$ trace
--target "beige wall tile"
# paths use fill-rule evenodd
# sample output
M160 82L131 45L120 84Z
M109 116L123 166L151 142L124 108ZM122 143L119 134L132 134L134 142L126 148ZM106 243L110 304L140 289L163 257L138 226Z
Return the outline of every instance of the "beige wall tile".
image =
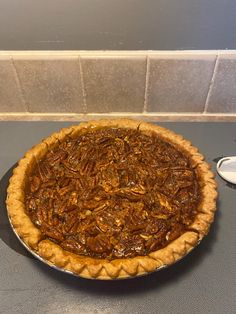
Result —
M164 55L149 54L147 101L147 111L152 112L203 112L209 88L213 73L216 57L216 55L187 54L177 55L172 53Z
M208 112L236 113L236 54L232 55L233 54L224 54L219 56L218 64L215 71L215 75L213 84L209 98L208 104L207 104L206 108Z
M71 112L80 113L84 111L83 100L83 96L80 71L78 56L65 56L67 57L59 56L43 56L39 57L23 56L14 56L14 62L20 81L26 102L30 112Z
M144 104L145 85L146 67L146 56L121 56L117 55L111 56L91 55L82 55L81 57L83 73L87 107L88 112L142 112Z
M10 57L1 56L0 59L0 112L20 112L25 111L24 101L23 101L15 69L11 60Z

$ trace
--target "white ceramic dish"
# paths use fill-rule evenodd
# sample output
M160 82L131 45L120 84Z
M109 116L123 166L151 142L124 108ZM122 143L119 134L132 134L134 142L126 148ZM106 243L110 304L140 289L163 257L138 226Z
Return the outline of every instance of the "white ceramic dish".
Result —
M222 178L231 183L236 184L236 156L228 156L230 157L225 157L219 160L216 167L217 169L217 171Z

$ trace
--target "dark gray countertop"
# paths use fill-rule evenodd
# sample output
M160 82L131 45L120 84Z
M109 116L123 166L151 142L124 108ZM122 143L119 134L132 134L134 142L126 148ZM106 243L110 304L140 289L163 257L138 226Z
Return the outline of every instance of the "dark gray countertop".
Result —
M198 314L213 313L236 313L236 272L235 268L236 262L236 230L235 226L236 218L236 190L229 186L221 179L217 177L219 185L219 193L218 210L212 227L209 234L194 251L174 266L148 276L140 278L113 282L91 281L70 276L50 268L29 255L16 238L10 228L6 215L5 201L7 184L13 166L26 150L54 131L72 123L57 122L0 122L0 178L0 276L1 280L0 295L0 312L4 314L23 314L46 313L50 314L67 313L115 313L194 313ZM211 164L215 172L215 158L225 155L236 155L236 123L161 123L165 126L183 135L197 146Z
M236 4L235 0L161 0L112 0L43 0L39 1L25 0L0 0L0 50L144 50L221 49L236 49L236 20L235 16Z

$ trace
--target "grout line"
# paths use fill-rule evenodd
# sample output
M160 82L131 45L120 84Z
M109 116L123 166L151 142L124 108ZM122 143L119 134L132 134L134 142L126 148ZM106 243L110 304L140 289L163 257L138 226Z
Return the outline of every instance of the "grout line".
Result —
M82 92L83 98L83 113L86 113L87 111L87 107L86 94L84 80L83 70L82 66L81 57L79 54L78 58L79 62L80 73L81 81Z
M207 95L204 108L203 114L206 114L208 109L210 96L211 96L214 83L216 74L218 68L219 58L219 53L218 51L216 58L214 66L214 68L211 80L209 85L209 89Z
M21 81L19 75L17 71L13 57L11 56L10 58L12 65L16 82L20 95L20 97L21 99L26 112L26 114L29 110L25 97L23 91Z
M150 61L149 56L147 53L146 60L146 69L145 84L144 101L143 114L147 113L147 107L148 103L147 105L148 91L149 80L150 68Z

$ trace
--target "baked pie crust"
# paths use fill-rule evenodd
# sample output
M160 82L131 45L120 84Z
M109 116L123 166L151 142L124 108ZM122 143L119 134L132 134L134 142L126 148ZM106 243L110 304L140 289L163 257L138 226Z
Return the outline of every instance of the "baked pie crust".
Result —
M62 129L59 133L55 133L28 151L14 170L8 189L7 206L9 217L16 233L21 238L28 248L44 259L47 263L85 278L93 278L105 280L112 279L119 279L143 275L154 271L174 263L183 257L195 247L208 232L210 226L213 221L216 208L216 199L217 195L216 186L214 175L210 170L210 166L204 161L204 157L199 153L197 148L192 146L191 142L185 140L182 136L162 127L140 121L128 119L115 119L113 120L103 120L93 121ZM75 254L64 249L53 241L42 236L42 233L31 220L25 210L25 191L27 179L36 165L37 161L42 159L46 153L56 147L65 139L69 136L73 138L83 130L91 130L103 127L137 129L145 133L155 133L168 142L186 152L195 168L201 181L201 200L194 220L186 232L163 248L152 252L145 256L137 256L129 258L106 259L94 258Z

